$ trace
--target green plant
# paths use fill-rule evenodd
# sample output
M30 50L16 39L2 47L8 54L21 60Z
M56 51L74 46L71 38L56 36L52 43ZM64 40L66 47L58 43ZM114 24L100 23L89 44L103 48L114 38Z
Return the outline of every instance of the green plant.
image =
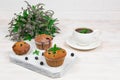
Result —
M35 5L31 5L26 1L25 1L27 4L27 8L25 9L22 8L22 12L18 13L20 14L15 14L15 17L13 18L9 24L11 26L8 29L9 33L10 34L6 36L9 37L10 37L11 40L16 41L25 40L29 40L33 39L36 35L41 34L47 34L52 36L56 36L54 34L59 32L59 28L55 25L57 24L56 22L58 21L56 17L55 19L53 18L54 12L51 10L46 10L46 12L43 6L45 5L41 3Z
M58 47L57 46L55 43L53 47L48 50L53 52L53 54L56 54L56 51L62 49Z

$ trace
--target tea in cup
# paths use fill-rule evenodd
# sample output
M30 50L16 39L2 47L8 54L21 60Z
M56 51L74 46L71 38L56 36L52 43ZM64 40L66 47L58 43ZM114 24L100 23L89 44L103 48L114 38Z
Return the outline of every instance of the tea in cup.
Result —
M99 40L100 35L100 31L99 30L95 30L88 28L76 28L73 32L72 37L72 41L73 41L78 45L82 46L86 46L96 42Z

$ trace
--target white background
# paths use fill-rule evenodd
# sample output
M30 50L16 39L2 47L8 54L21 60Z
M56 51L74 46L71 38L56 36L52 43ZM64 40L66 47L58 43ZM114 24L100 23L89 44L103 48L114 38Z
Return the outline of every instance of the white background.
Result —
M31 4L35 4L39 2L42 2L46 4L46 9L51 9L55 11L55 16L62 20L60 20L59 28L61 29L61 33L57 36L56 41L59 46L61 46L66 49L70 49L74 52L79 55L78 59L74 65L68 71L62 78L54 79L44 76L22 67L14 64L10 62L9 57L9 53L11 53L12 49L13 48L11 48L14 43L4 36L7 35L8 31L7 32L8 27L8 23L13 16L15 12L21 11L21 6L26 6L26 5L23 0L0 0L0 80L120 80L120 0L28 0ZM82 51L73 49L67 45L65 43L66 38L70 36L71 35L73 30L77 27L85 27L83 26L89 27L92 29L99 29L102 33L102 37L103 41L101 45L97 48L93 50L89 51Z
M35 4L39 2L41 2L45 4L46 9L51 9L55 11L55 13L56 17L64 19L72 19L89 20L120 20L120 0L26 0L31 4ZM20 11L21 11L21 7L24 6L25 8L26 4L25 5L24 0L0 0L0 18L7 19L11 19L9 18L13 17L13 13Z

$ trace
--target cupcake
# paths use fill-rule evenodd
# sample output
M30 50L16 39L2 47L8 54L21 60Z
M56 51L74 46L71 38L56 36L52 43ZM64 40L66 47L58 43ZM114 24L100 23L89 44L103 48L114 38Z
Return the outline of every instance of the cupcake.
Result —
M41 50L45 50L51 47L52 43L52 38L53 40L52 36L44 34L42 34L35 37L35 43L37 48Z
M63 49L56 46L56 45L55 43L54 47L51 48L45 51L44 54L45 59L48 65L52 67L57 67L62 65L64 61L66 55L66 51Z
M23 41L18 41L20 42L16 42L12 47L13 51L16 53L14 54L21 55L27 54L28 50L29 52L30 47L31 46L27 43Z

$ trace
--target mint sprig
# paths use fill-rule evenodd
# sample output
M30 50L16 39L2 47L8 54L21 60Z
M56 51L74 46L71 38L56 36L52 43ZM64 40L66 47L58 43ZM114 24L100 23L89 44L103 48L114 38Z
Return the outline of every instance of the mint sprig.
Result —
M53 52L53 54L56 54L56 51L62 49L58 47L57 46L55 43L53 47L48 50Z
M36 50L32 53L38 55L39 55L39 51L37 50Z
M89 31L89 29L83 29L79 32L82 33L88 33Z

